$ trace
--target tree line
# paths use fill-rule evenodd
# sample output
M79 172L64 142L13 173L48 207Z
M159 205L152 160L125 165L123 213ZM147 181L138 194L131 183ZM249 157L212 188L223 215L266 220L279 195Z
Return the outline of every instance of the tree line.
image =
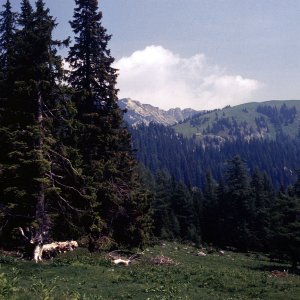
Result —
M0 17L0 140L1 147L0 158L0 242L2 246L17 245L19 237L16 228L21 227L41 233L45 239L76 239L84 237L91 250L116 244L135 246L142 245L148 240L151 226L149 195L142 189L136 169L136 164L131 145L131 137L123 121L123 111L118 108L116 86L117 70L112 67L114 60L108 47L111 37L102 24L102 13L98 10L98 0L76 0L73 18L70 22L75 38L72 44L69 37L64 40L54 40L53 31L58 25L43 0L36 0L34 8L28 0L21 0L19 13L12 11L11 2L7 0L3 6ZM68 47L68 56L66 60L70 67L68 73L63 67L63 60L58 51L62 47Z
M239 155L227 161L226 168L220 180L216 181L209 169L206 173L203 188L188 186L181 182L176 181L166 170L160 170L154 175L146 168L142 167L145 183L152 192L153 199L152 203L154 222L154 232L157 237L169 240L192 241L198 245L205 244L216 247L234 249L241 251L258 251L270 253L273 258L285 259L291 261L295 270L300 259L300 170L297 181L286 189L282 187L278 189L274 188L268 175L257 168L255 168L251 176L248 172L247 166Z
M297 176L295 171L300 167L300 141L299 137L293 138L283 135L274 140L264 139L253 139L246 141L242 136L233 140L229 140L215 141L213 137L200 144L197 139L186 138L179 134L171 127L166 127L160 124L151 123L149 126L142 125L130 129L132 134L134 147L137 151L136 158L154 173L161 169L166 169L176 180L184 182L187 185L204 187L206 170L210 169L214 178L220 180L223 172L225 172L227 161L236 155L240 155L247 163L250 173L257 167L267 173L275 187L287 186L295 182Z

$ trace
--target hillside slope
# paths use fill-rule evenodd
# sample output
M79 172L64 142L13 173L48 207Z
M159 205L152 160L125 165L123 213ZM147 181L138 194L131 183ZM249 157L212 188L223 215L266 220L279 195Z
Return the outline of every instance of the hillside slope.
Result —
M226 171L227 161L238 155L245 161L251 174L257 166L268 175L276 187L289 185L296 180L296 172L300 167L300 101L294 101L272 101L260 103L250 103L234 107L230 107L205 113L203 112L185 121L171 127L166 127L159 124L151 124L147 126L138 126L131 129L134 148L137 149L136 156L138 160L150 169L154 173L161 169L165 169L178 180L193 186L204 186L206 171L210 169L215 179L219 180Z
M227 107L220 110L216 110L196 115L189 119L174 126L174 129L179 133L187 137L193 137L200 141L204 141L213 138L220 141L229 140L234 140L238 138L242 138L248 141L252 139L267 139L274 140L278 136L287 135L292 138L296 137L299 133L300 121L300 100L278 101L277 100L257 103L255 102L232 107Z

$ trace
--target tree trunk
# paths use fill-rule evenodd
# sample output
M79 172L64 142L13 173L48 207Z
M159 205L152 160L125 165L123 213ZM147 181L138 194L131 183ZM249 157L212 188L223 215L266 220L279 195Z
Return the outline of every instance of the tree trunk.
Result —
M46 218L45 207L45 187L44 183L40 182L38 182L37 193L36 214L36 218L38 222L39 226L40 233L47 231L48 231L47 216ZM37 148L38 153L38 157L37 159L42 163L44 157L43 148L44 139L43 138L44 134L43 123L43 112L42 108L43 104L43 100L40 91L38 92L37 107L37 119L39 130L39 138ZM40 178L41 179L45 178L45 174L40 173L42 174L39 174Z

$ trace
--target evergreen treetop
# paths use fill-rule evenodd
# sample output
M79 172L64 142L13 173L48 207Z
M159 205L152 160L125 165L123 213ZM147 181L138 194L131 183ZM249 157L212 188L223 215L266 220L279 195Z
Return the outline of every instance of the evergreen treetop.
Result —
M72 69L69 80L72 86L81 96L79 106L79 112L93 112L97 109L105 109L108 113L111 108L116 108L117 95L117 91L115 87L117 77L116 70L111 66L114 60L111 56L108 48L108 44L112 35L108 35L106 30L102 25L102 14L98 9L98 0L75 0L76 6L74 13L74 19L70 23L75 35L75 43L70 49L68 60Z
M1 72L6 73L10 62L9 61L11 58L12 53L12 48L13 40L15 32L15 23L16 15L12 10L11 4L9 0L7 0L5 4L3 6L3 11L0 12L0 68Z
M77 145L83 160L83 174L86 186L86 193L90 196L92 213L86 224L91 233L91 250L101 237L106 236L120 243L127 244L131 240L140 243L147 234L141 234L141 230L136 230L139 216L130 212L135 209L142 214L146 212L147 205L135 202L134 195L138 194L137 179L135 172L136 163L132 154L131 137L123 122L123 112L118 108L116 82L117 76L116 69L112 68L113 59L108 48L108 43L111 37L102 25L102 14L98 9L98 0L76 0L73 19L70 23L75 35L74 45L70 47L69 55L67 59L71 68L69 82L74 92L72 97L78 112L76 117L80 124L76 134L78 139ZM145 207L144 211L140 208Z

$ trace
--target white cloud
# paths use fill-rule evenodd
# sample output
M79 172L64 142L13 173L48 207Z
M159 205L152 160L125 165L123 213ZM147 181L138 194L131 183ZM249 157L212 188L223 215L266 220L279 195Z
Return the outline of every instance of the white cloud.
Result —
M143 50L134 52L131 56L122 58L114 63L114 67L119 68L118 88L120 89L119 96L121 98L129 97L136 100L166 109L174 107L179 107L183 108L190 107L197 109L208 109L219 108L229 105L234 105L246 102L250 100L261 85L257 80L244 78L240 75L229 75L225 70L218 66L209 64L204 54L197 54L189 58L183 58L160 46L148 46Z

